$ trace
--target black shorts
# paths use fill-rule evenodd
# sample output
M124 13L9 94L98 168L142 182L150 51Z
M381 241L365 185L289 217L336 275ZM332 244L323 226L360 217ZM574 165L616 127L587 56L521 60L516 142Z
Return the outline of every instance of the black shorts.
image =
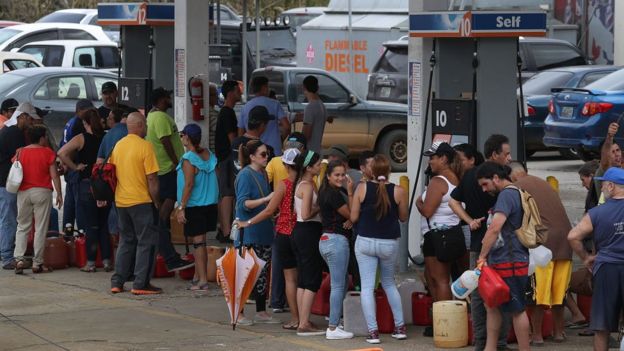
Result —
M217 205L207 205L209 206L189 207L185 209L186 224L184 226L184 234L188 237L192 237L204 235L208 232L216 230L218 214Z
M218 163L217 170L217 174L219 189L219 193L221 198L231 196L231 197L235 196L235 190L234 186L235 178L232 162L230 156L223 161Z
M275 238L275 249L283 268L284 269L288 269L297 268L297 259L294 250L294 244L292 240L292 235L288 235L284 234L278 232Z
M433 242L432 237L431 239L432 234L431 232L427 232L424 236L424 240L422 245L421 247L423 256L425 257L429 257L436 256L435 248Z
M323 260L319 250L319 240L322 234L322 226L320 222L297 222L292 233L292 238L294 245L294 252L296 256L298 272L298 288L306 289L315 292L320 288L322 277Z
M171 199L175 201L177 198L177 179L176 170L171 171L171 172L158 176L159 184L159 196L161 201L167 199Z
M596 331L607 331L614 332L618 331L619 321L621 311L624 306L624 265L620 264L604 263L594 272L593 281L593 290L590 321L590 329Z

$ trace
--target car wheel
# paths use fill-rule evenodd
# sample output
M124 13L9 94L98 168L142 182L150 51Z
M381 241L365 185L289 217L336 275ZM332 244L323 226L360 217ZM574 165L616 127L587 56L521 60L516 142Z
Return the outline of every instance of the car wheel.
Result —
M574 160L579 159L579 156L576 150L568 148L562 148L558 149L559 154L565 159L570 160Z
M377 152L383 154L389 158L392 169L395 172L407 172L407 152L408 148L407 143L407 131L403 129L396 129L384 134L378 144Z

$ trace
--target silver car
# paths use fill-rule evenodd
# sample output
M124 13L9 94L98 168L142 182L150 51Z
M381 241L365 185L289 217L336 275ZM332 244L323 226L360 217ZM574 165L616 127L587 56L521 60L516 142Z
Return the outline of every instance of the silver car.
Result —
M48 112L44 120L52 132L55 139L59 141L62 139L64 126L69 119L74 116L76 103L80 99L89 99L97 106L101 105L101 87L105 82L112 81L117 82L117 75L102 71L91 69L50 67L43 67L39 68L29 68L12 71L4 74L0 80L0 99L15 98L18 102L31 101L34 106Z

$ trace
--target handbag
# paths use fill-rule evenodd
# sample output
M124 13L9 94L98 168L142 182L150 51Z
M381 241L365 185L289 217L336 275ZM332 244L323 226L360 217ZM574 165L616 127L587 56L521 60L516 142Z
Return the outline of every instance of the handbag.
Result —
M20 187L23 180L23 168L19 159L20 151L21 150L17 150L16 159L13 163L10 169L7 179L6 184L6 188L7 192L15 194L17 193Z
M465 238L460 224L446 229L431 229L427 234L431 236L437 259L441 262L453 262L466 254L466 247ZM429 224L429 220L427 219L428 226L431 228Z
M114 164L108 163L109 155L102 164L93 165L90 180L90 186L94 199L98 201L105 201L111 203L115 201L115 190L117 185L116 168Z

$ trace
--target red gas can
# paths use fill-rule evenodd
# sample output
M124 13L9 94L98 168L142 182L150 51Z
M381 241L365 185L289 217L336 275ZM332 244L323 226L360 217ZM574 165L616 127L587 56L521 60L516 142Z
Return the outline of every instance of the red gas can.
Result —
M378 331L381 333L392 333L394 330L394 321L392 312L384 290L380 288L375 291L376 311L376 316L378 327Z
M183 270L180 270L179 273L180 278L186 280L192 280L195 274L195 268L194 266ZM194 255L191 253L187 253L186 255L182 257L182 259L187 261L194 262Z
M156 278L162 278L173 277L175 276L175 272L168 272L165 260L164 259L161 255L157 255L154 276Z
M76 267L80 268L84 267L87 263L86 250L86 238L83 236L79 236L74 240L75 252L75 263Z
M482 268L482 271L479 280L478 289L484 303L491 308L495 308L510 300L510 291L508 286L493 268L486 266Z
M414 292L412 295L412 314L414 325L423 326L431 326L433 323L431 312L433 301L432 297L428 296L422 292Z
M54 269L63 269L67 268L68 264L68 248L67 244L62 237L61 238L57 232L57 235L46 238L44 254L44 263L45 265Z
M585 295L577 294L577 304L582 313L587 321L588 321L589 323L591 314L592 298L591 296Z
M330 311L329 303L329 299L331 286L330 275L326 272L322 272L323 279L321 285L315 296L315 298L311 309L311 313L318 315L329 316L329 309Z
M549 309L544 311L542 325L542 337L545 338L552 336L554 332L553 328L554 328L553 322L552 311Z

